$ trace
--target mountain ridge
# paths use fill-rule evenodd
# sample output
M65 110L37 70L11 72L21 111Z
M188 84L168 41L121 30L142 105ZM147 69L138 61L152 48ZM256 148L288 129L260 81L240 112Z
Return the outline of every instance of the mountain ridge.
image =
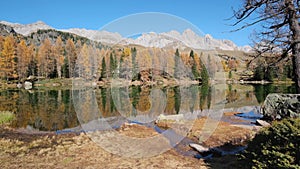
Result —
M45 30L52 29L63 32L72 33L89 39L95 41L109 44L113 45L117 44L126 45L132 44L136 45L140 45L146 47L154 47L161 48L168 47L177 48L183 45L194 49L213 50L219 49L220 50L238 51L251 52L252 48L248 45L244 46L238 46L233 42L229 40L223 39L215 39L209 34L203 35L205 36L200 36L190 29L186 29L181 33L175 30L172 30L168 32L156 33L155 32L143 33L136 38L129 38L123 37L119 33L115 32L110 32L103 30L90 30L82 28L60 29L56 29L52 27L41 21L38 21L34 23L28 24L11 23L6 21L0 21L1 24L7 25L13 27L14 31L25 36L29 36L31 34L40 30Z

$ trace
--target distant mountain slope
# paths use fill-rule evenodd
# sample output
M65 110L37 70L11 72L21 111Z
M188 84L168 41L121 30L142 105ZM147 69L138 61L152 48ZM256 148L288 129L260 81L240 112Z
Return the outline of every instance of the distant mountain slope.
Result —
M3 24L12 27L15 32L20 34L24 36L30 36L33 38L36 33L43 32L40 30L52 30L52 34L56 34L59 32L65 32L71 34L75 34L79 36L87 38L93 41L110 44L116 44L127 45L131 44L140 45L146 47L155 47L162 48L166 47L175 49L180 47L185 46L196 49L211 50L219 50L240 51L249 52L253 49L249 46L238 47L235 43L229 40L221 40L215 39L209 34L202 36L200 36L191 30L189 29L185 30L183 33L173 30L169 32L159 33L149 32L151 33L145 33L135 39L122 37L119 33L115 33L104 31L91 30L75 28L62 30L57 30L41 21L34 23L25 25L16 23L12 23L4 21L1 21L0 24Z
M106 43L115 44L120 44L127 45L131 44L140 45L146 47L153 47L162 48L167 47L178 48L181 46L185 46L196 49L211 50L219 49L220 50L229 50L234 51L238 50L246 52L249 52L253 49L249 46L238 47L235 43L229 40L219 40L215 39L210 35L208 34L204 36L200 36L196 34L196 33L189 29L185 30L182 34L177 31L173 30L169 32L159 33L151 32L143 34L135 39L131 38L125 38L121 36L121 35L117 33L113 33L105 31L100 31L81 29L70 29L68 30L63 30L61 31L70 32L97 41Z
M83 37L85 37L92 40L100 42L105 43L113 44L118 42L122 40L123 38L120 34L116 33L113 33L105 31L89 30L85 29L73 28L72 29L62 30L59 31L67 32L79 35Z
M7 25L12 27L15 31L16 32L25 36L27 36L34 32L38 32L36 31L40 30L55 29L41 21L38 21L34 23L30 24L25 24L25 25L17 23L12 23L4 21L1 21L0 23L3 24Z
M2 36L6 36L10 34L16 35L17 34L13 28L11 26L0 23L0 35Z
M203 36L200 36L191 30L189 29L188 29L181 33L173 30L169 32L162 33L156 34L158 33L151 33L143 34L139 37L135 39L127 39L127 43L136 44L138 44L147 47L156 47L163 48L163 47L175 45L174 48L178 48L178 44L183 44L188 47L196 49L211 50L219 49L220 50L231 50L231 51L244 49L234 44L232 41L226 40L220 40L214 39L211 35L207 34Z
M56 30L49 26L41 22L37 22L37 24L30 24L23 26L21 24L11 23L3 21L1 21L0 24L0 35L5 36L7 36L11 34L19 39L25 39L28 45L29 44L34 44L38 46L47 38L53 43L55 43L56 39L60 36L61 37L63 42L67 41L69 38L76 42L79 41L83 44L83 43L87 43L88 44L92 43L97 47L103 47L102 43L98 42L96 42L85 37L83 37L79 35L67 32L63 32L58 30ZM47 29L47 28L51 28L52 29Z

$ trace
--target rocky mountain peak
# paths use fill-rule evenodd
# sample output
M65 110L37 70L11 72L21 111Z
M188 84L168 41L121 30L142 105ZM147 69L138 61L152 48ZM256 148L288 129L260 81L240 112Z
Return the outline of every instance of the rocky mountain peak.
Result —
M158 32L150 32L144 33L139 36L135 38L128 38L122 37L119 33L115 32L110 32L102 30L91 30L76 28L71 29L59 30L60 31L71 33L84 37L94 41L111 44L124 44L122 45L134 44L143 46L148 47L153 47L162 48L166 47L170 48L187 47L196 49L211 50L219 49L222 50L239 50L249 52L253 49L249 46L239 47L233 42L229 40L221 40L215 39L209 34L204 35L200 35L196 34L193 30L189 29L185 30L181 33L176 30L171 30L168 32L156 33ZM14 31L25 36L27 36L36 31L40 30L55 29L42 21L38 21L34 23L25 25L17 23L13 23L2 21L0 23L12 27Z
M11 26L15 31L16 32L25 36L27 36L34 32L38 31L36 30L40 30L55 29L45 23L41 21L38 21L34 23L28 24L11 23L6 21L1 21L0 23Z

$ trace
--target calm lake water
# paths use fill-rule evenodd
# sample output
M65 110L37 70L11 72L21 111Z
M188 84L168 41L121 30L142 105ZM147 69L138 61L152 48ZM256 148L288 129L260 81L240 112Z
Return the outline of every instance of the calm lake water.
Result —
M152 114L154 117L159 115L156 110L160 110L165 114L175 114L183 112L200 112L212 107L216 103L222 103L228 111L242 111L244 107L258 106L262 104L266 96L270 93L278 92L283 93L295 93L295 87L290 85L245 85L236 84L232 85L227 85L224 92L218 92L217 87L201 86L194 85L185 87L160 87L150 88L152 87L139 86L107 88L101 88L91 89L94 100L89 96L82 96L80 100L74 98L83 93L82 90L62 89L38 89L30 90L18 89L0 90L0 111L11 111L16 114L16 118L12 125L14 128L32 128L44 131L53 131L76 127L80 125L78 118L86 120L95 119L95 113L98 118L106 118L118 116L132 117L143 114ZM80 106L80 113L78 113L78 101L83 105ZM93 113L82 113L83 112L95 112ZM74 100L76 103L74 107Z

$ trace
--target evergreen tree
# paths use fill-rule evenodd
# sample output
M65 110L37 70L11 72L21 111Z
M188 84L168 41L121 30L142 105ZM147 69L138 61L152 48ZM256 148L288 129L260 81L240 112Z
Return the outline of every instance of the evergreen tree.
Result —
M179 66L180 56L179 51L177 47L174 58L174 78L179 79L180 77L180 72L179 74L180 70Z
M133 79L131 80L135 81L133 80L138 80L138 66L136 60L137 51L135 47L131 49L132 63L132 69Z
M38 76L38 69L37 62L38 52L36 51L34 51L34 46L32 45L30 45L29 48L30 49L32 53L28 67L27 75L30 76L30 75L37 76Z
M28 66L28 71L27 72L28 76L32 75L33 76L37 76L38 74L37 62L34 58L33 60L31 60Z
M200 88L200 93L199 91L200 96L200 100L198 101L200 101L199 106L202 111L204 108L205 103L207 100L208 94L209 96L209 87L208 83L203 83Z
M255 136L249 143L247 148L241 156L242 163L246 163L253 168L284 168L295 169L300 167L300 136L300 118L288 118L281 121L274 121L270 127L266 127L260 130Z
M204 64L202 64L201 69L201 79L203 84L208 84L209 80L209 77L208 72Z
M295 75L293 70L293 66L290 62L288 65L286 65L284 70L287 75L288 78L293 79L295 78Z
M174 96L175 110L176 114L178 114L180 110L181 102L181 98L180 89L177 85L175 88L174 86Z
M106 92L107 88L102 88L100 89L101 93L101 97L102 105L103 113L105 110L106 104L107 100L106 102L107 94L106 96L107 90Z
M104 56L102 59L102 65L100 66L102 66L100 80L104 79L102 78L107 78L106 68L106 64Z
M193 50L192 49L190 53L190 57L192 60L192 66L191 70L192 68L192 73L194 77L192 78L196 79L199 79L200 74L199 73L198 68L197 70L197 65L195 59Z
M258 65L255 69L254 74L254 79L257 80L263 80L265 76L265 70L264 66L260 65L259 67Z
M275 77L275 68L273 67L268 67L266 72L264 78L265 79L269 81L273 81ZM286 77L284 73L283 72L283 76L285 76L284 80L285 78L286 80Z
M70 78L69 74L70 76L69 62L70 64L68 57L65 57L64 59L64 63L62 67L62 74L64 78Z
M119 77L121 78L125 78L126 76L126 60L127 54L126 56L125 50L123 50L120 58L119 65L119 69L117 70L121 71L119 73Z
M113 53L110 53L110 66L109 64L110 68L110 76L113 77L114 77L116 69L115 60L114 55L113 57Z
M132 107L133 105L132 110L133 110L131 114L131 115L135 117L137 114L137 107L140 97L141 87L139 86L132 86L131 89L130 97L132 100Z
M64 71L69 73L68 77L75 77L75 71L74 73L77 58L77 54L78 52L76 51L76 47L72 39L68 39L66 43L65 49L66 53L66 58L67 64L66 62L64 63L68 65L69 66L64 68L67 70ZM77 48L81 48L81 44L78 44ZM67 69L65 68L68 68L68 71Z
M228 77L230 78L228 79L232 79L232 71L230 69L229 73Z

